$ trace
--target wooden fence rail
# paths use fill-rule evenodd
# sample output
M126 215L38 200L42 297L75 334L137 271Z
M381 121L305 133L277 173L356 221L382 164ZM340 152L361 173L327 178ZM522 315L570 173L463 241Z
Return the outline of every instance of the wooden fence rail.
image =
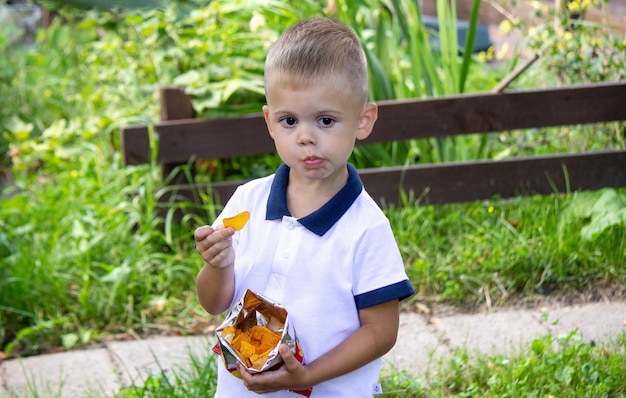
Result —
M369 138L356 144L377 143L478 133L482 134L520 129L574 125L626 120L626 82L589 84L543 89L379 102L379 118ZM493 160L484 160L399 167L390 167L359 170L364 185L373 198L381 203L398 204L401 192L413 192L417 195L427 192L427 202L437 204L487 199L497 196L505 198L523 194L536 194L626 186L626 149ZM274 153L275 149L261 113L222 119L194 119L190 99L178 88L164 88L161 92L161 115L164 120L153 126L159 137L157 162L164 165L166 173L175 166L193 159L211 159ZM122 130L122 143L125 160L128 165L148 162L150 158L148 126L130 126ZM242 181L226 181L207 185L183 184L176 187L175 195L191 200L198 197L194 192L212 190L218 202L225 202Z

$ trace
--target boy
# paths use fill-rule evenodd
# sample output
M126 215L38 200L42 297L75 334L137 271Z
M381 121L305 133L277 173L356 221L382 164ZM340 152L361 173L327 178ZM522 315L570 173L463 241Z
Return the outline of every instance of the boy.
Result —
M224 398L254 396L258 393L270 393L274 397L299 397L291 391L313 387L312 397L371 397L377 390L382 357L396 342L399 319L399 301L415 293L405 273L403 262L387 219L363 187L356 171L347 161L357 139L365 139L371 132L377 117L377 105L368 102L367 63L358 39L348 27L331 19L314 18L292 26L273 46L268 53L265 70L266 105L263 110L267 126L283 164L273 175L250 182L238 188L214 224L197 228L194 235L198 252L206 263L197 276L198 300L209 313L219 314L231 308L248 289L284 306L293 322L305 357L306 365L300 364L285 345L279 351L285 363L279 370L250 374L241 366L242 380L231 375L220 365L216 397ZM240 231L222 227L222 219L245 210L250 212L250 222Z

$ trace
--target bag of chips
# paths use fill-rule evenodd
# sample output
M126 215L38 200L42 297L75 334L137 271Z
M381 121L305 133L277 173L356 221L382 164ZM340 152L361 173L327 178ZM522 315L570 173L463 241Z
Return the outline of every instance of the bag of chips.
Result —
M283 362L278 350L281 344L287 345L300 363L305 364L302 350L298 342L295 330L285 308L247 289L245 293L236 306L232 308L222 323L217 327L216 332L218 342L213 349L222 359L227 370L236 377L241 377L236 367L236 363L240 362L250 373L257 373L278 368ZM292 391L307 397L311 394L312 388L304 390Z

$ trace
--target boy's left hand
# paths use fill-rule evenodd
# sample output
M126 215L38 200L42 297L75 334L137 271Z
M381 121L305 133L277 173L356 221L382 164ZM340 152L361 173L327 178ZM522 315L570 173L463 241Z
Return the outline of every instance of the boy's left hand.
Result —
M287 345L282 344L279 348L279 353L284 361L283 365L276 370L253 374L247 371L242 364L237 363L238 370L242 377L244 384L248 390L260 394L281 390L299 390L311 387L308 383L308 371L307 367L302 365L294 356Z

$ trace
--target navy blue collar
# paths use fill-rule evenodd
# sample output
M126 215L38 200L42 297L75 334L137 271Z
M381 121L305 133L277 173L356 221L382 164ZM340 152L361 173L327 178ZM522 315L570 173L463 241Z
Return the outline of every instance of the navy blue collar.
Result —
M350 207L361 193L363 186L357 171L352 165L347 164L349 174L347 183L338 193L320 208L314 212L302 218L298 219L299 223L317 235L322 236L337 222ZM267 203L266 220L271 220L282 219L283 216L291 216L287 206L287 186L289 178L289 172L290 168L283 163L276 171Z

